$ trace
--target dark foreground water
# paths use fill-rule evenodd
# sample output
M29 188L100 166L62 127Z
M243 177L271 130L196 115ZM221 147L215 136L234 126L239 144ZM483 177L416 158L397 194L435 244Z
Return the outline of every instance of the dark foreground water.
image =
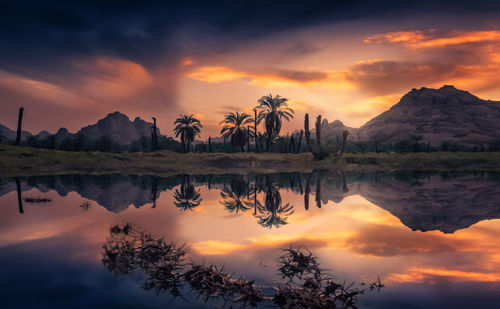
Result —
M103 246L112 242L111 226L130 222L135 229L180 245L186 243L190 248L186 261L224 266L225 271L247 278L264 287L264 294L272 293L271 287L282 279L277 274L277 259L282 253L281 248L305 246L318 257L322 267L335 276L337 283L369 283L381 279L385 286L358 296L358 308L496 308L500 300L500 175L488 173L388 173L360 174L339 172L335 173L248 175L177 176L168 178L116 175L107 176L75 175L0 179L0 308L199 308L241 305L212 297L207 302L186 283L180 282L180 296L149 286L151 274L139 268L122 275L102 260L106 258ZM258 306L273 307L273 301L265 300Z

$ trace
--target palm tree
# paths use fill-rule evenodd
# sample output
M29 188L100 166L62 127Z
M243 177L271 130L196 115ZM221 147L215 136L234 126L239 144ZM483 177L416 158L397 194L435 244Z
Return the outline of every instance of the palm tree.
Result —
M174 193L174 205L184 211L191 210L196 207L199 206L202 201L199 188L197 191L195 188L190 182L189 176L184 176L183 181L180 187L180 190L176 189Z
M250 138L250 133L247 127L247 124L251 123L253 120L249 114L236 112L236 113L231 112L225 116L225 119L219 124L225 124L220 133L226 142L229 140L232 146L235 147L240 146L242 153L244 150L244 146Z
M183 152L189 151L190 145L194 140L196 136L200 136L202 126L199 120L195 118L193 114L189 115L180 115L180 117L175 120L174 125L177 124L174 130L175 136L180 138L182 144Z
M269 151L270 146L272 142L273 136L279 135L282 125L282 120L284 119L288 121L292 118L294 113L293 109L289 108L287 103L288 99L277 95L273 97L271 93L269 95L261 97L258 101L259 105L255 108L259 110L258 115L258 123L263 120L265 120L265 127L267 135L267 151Z

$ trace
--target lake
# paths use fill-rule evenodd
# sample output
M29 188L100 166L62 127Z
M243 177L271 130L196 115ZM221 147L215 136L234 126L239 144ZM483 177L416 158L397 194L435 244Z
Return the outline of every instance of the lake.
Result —
M134 267L118 268L116 254L109 252L118 237L129 244L146 235L167 244L189 248L181 268L188 268L190 262L207 266L214 265L236 278L244 277L261 288L264 299L256 304L260 307L273 307L272 287L285 283L279 272L279 257L287 252L282 249L295 248L316 255L322 269L340 284L365 291L356 298L358 308L494 308L500 301L500 173L470 172L399 172L351 173L339 171L333 172L232 175L181 175L173 177L160 177L125 175L63 175L0 179L0 214L1 308L201 308L246 306L241 302L232 303L233 297L211 296L179 276L176 292L158 284L158 267L151 269L148 259L135 254ZM120 233L122 228L131 226L133 233ZM384 287L368 288L380 279ZM112 226L121 230L113 233Z

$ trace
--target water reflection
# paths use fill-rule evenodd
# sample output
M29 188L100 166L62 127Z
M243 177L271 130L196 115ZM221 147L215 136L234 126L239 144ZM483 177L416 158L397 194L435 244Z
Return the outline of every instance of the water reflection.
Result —
M168 292L175 297L184 297L182 289L187 286L200 298L205 302L221 302L231 308L233 303L239 304L243 307L257 307L261 302L270 301L281 308L356 308L357 297L366 291L375 289L379 291L383 286L380 279L367 285L363 283L359 285L334 282L330 274L321 267L317 257L304 247L283 249L284 254L279 257L277 268L280 279L274 280L274 284L268 287L260 286L242 277L236 277L215 265L200 264L192 261L188 264L185 260L190 249L184 244L179 245L162 237L158 238L147 232L136 230L129 222L122 226L116 225L110 229L110 235L103 246L102 261L106 268L118 275L130 275L137 270L142 271L146 276L143 288L147 290L155 290L157 294Z
M130 275L116 276L102 265L102 246L109 234L110 226L120 223L120 232L125 231L124 222L133 222L138 228L178 244L188 243L190 248L188 260L197 262L203 274L212 265L225 265L224 269L216 268L216 274L240 274L254 281L255 286L272 286L280 248L305 246L320 257L321 265L335 273L342 280L372 282L379 274L387 288L381 293L370 293L359 298L359 308L443 307L464 308L494 308L499 301L500 275L500 247L496 241L500 232L500 220L483 221L499 217L499 176L494 173L396 173L392 172L360 173L317 171L313 173L298 173L255 175L181 175L173 177L161 177L122 175L69 175L0 179L0 262L7 266L0 277L3 298L0 307L13 308L32 308L41 303L50 308L87 308L93 306L152 308L164 307L187 308L207 308L203 301L208 295L182 278L181 294L192 288L199 292L200 300L189 297L189 302L170 296L170 290L156 297L140 288L145 287L156 292L167 291L168 284L162 281L169 273L146 271L152 264L143 262L144 268L116 268L130 271ZM125 261L115 253L108 256L110 263ZM51 199L50 203L32 203L28 201ZM292 290L286 303L291 303L296 290ZM429 229L455 233L449 235ZM195 282L206 277L193 276ZM420 305L415 304L414 299L422 300ZM55 304L64 296L65 300Z
M182 175L182 184L180 185L180 189L175 189L174 196L174 205L183 211L190 210L192 211L193 209L201 204L202 200L200 190L195 189L195 186L191 182L189 175Z
M283 201L281 191L288 190L304 195L304 207L307 211L310 207L310 196L314 194L314 205L319 208L330 201L338 203L348 196L359 195L397 217L409 228L422 231L439 230L446 233L452 233L483 220L500 218L500 177L498 173L417 172L401 173L392 172L360 173L345 173L339 170L333 173L317 172L304 174L296 173L257 175L204 175L200 176L182 175L171 177L157 177L122 175L62 175L7 179L0 180L0 196L14 190L18 193L18 209L21 214L25 212L23 201L22 192L35 187L42 192L54 190L64 197L70 192L76 192L85 199L94 201L112 212L120 213L132 205L137 208L153 203L153 208L157 207L156 202L162 192L172 191L174 206L183 211L195 209L204 203L200 187L219 191L221 205L230 213L243 215L251 210L259 225L265 228L278 228L288 223L288 217L292 215L296 206L287 201ZM88 209L89 203L85 200L81 209Z

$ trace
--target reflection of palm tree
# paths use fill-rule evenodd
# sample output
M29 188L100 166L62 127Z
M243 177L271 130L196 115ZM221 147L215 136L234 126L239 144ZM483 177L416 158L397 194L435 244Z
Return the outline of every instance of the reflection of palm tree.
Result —
M247 182L242 179L232 179L229 187L225 185L222 189L220 193L223 200L220 204L224 205L227 210L231 212L237 212L241 211L243 212L251 208L250 207L251 203L248 197L249 193Z
M293 206L288 203L283 205L280 193L278 188L268 184L265 195L265 205L263 205L258 201L256 200L257 205L260 215L256 215L259 220L259 224L264 227L269 228L275 227L278 228L283 225L287 224L286 219L287 221L288 216L294 213Z
M189 177L185 176L183 179L183 182L180 188L175 190L174 195L174 205L184 211L189 209L190 210L200 205L202 199L200 193L200 189L196 190L194 186L190 182Z

